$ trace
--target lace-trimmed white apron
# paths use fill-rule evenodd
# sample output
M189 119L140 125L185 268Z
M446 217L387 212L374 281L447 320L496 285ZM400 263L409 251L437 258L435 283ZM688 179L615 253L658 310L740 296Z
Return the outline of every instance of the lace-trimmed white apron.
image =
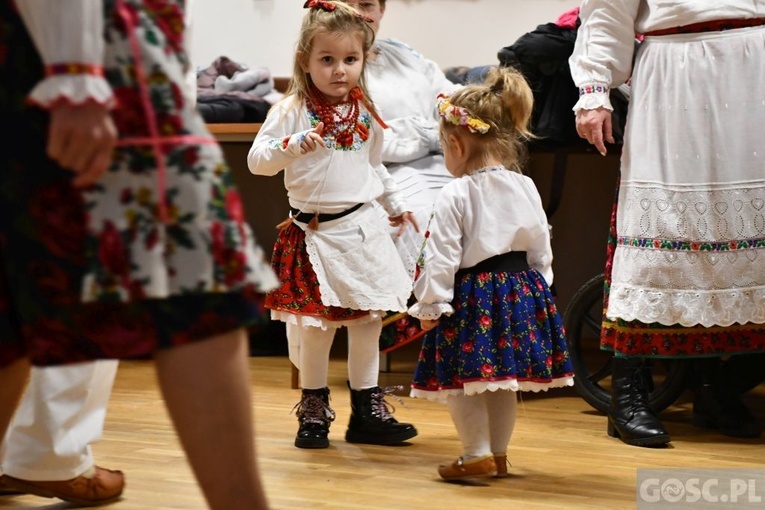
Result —
M633 79L633 94L627 129L629 133L622 160L622 174L617 215L617 247L615 251L607 317L651 323L710 326L765 322L765 149L760 132L765 121L765 96L755 85L765 83L765 64L762 60L765 28L758 27L721 32L646 38L638 54Z
M323 305L334 306L360 310L405 311L407 302L412 290L412 282L403 265L390 235L383 227L371 204L367 204L357 211L339 219L320 223L318 230L307 229L305 224L296 222L306 233L306 249L318 281Z

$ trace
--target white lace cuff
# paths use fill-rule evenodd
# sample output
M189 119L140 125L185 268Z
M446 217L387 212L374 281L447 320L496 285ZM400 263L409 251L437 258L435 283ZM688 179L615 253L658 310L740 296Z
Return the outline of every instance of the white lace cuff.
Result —
M416 303L408 309L408 314L419 319L434 320L438 319L442 315L451 315L454 311L453 307L448 303L438 303L430 304Z
M610 111L613 111L608 92L594 92L590 93L586 93L581 95L578 101L572 109L575 113L582 109L593 110L602 107Z
M29 101L46 109L61 101L65 101L77 105L82 104L88 101L93 101L111 108L116 104L111 87L104 77L86 74L77 75L54 75L45 78L38 83L29 95Z

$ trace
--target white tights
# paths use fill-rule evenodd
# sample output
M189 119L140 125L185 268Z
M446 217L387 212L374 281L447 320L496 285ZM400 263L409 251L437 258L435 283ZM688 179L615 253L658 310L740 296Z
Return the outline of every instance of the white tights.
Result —
M299 349L293 349L294 354L299 356L300 381L302 389L316 389L328 387L328 368L330 351L337 328L324 329L317 327L301 327L293 326L293 330L288 330L288 338L291 334L290 342L294 345L299 338ZM372 388L378 385L379 363L379 338L382 327L381 319L357 325L348 326L348 375L351 388L355 390Z
M447 401L447 406L463 446L463 459L468 460L489 455L506 455L508 446L514 427L517 415L517 395L511 391L499 390L494 392L486 391L475 395L448 396Z

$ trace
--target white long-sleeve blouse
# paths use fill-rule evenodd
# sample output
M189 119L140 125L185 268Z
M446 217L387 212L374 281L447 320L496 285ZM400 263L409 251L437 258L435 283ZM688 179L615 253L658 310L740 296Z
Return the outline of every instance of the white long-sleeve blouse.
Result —
M572 77L578 88L590 90L581 96L573 110L594 109L602 106L612 110L608 95L608 89L621 85L630 77L632 65L635 35L657 30L715 20L765 18L765 0L677 0L673 1L659 0L584 0L580 10L581 24L573 53L569 60Z
M290 206L303 212L340 213L359 203L366 203L377 200L390 215L399 215L406 211L406 205L393 180L382 162L382 151L383 133L381 127L362 106L361 119L365 118L370 126L369 140L360 143L357 136L352 150L334 149L332 140L325 136L326 149L321 147L311 153L301 154L300 144L313 128L308 110L303 102L297 103L294 97L290 97L272 107L267 118L256 136L248 155L248 167L253 174L271 176L285 170L284 180L288 195Z
M103 76L104 41L103 34L103 0L23 0L16 3L20 14L25 23L46 67L46 75L30 94L30 101L47 108L61 99L77 104L90 100L109 105L113 104L113 91Z
M529 266L539 271L550 285L553 281L551 244L549 227L541 199L533 181L528 177L501 167L489 167L451 181L443 188L436 202L434 215L425 249L423 269L413 287L417 303L409 308L409 314L417 318L434 319L443 314L453 314L451 303L454 296L454 276L459 269L471 267L488 258L512 251L526 251Z
M404 164L428 157L435 153L440 153L439 138L439 119L436 108L436 99L439 93L450 94L459 87L449 81L436 63L425 58L407 45L394 39L378 39L375 45L377 52L376 58L367 64L367 82L372 99L389 128L385 132L385 138L383 146L383 161L387 164ZM423 161L424 165L418 163L418 168L428 168L429 162ZM439 157L436 164L442 168L443 160Z

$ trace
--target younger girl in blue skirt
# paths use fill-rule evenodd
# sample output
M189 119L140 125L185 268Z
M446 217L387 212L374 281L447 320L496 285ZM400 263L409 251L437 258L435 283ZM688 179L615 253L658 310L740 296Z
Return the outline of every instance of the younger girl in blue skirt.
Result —
M419 319L426 334L412 385L411 395L446 402L464 449L460 458L437 468L442 479L457 480L473 477L507 475L507 449L516 418L516 390L538 390L573 385L573 371L568 355L563 327L549 288L552 282L550 232L540 197L532 180L517 171L523 141L531 136L528 125L533 104L532 93L523 77L512 69L492 69L483 84L465 87L448 97L440 97L438 107L441 118L440 131L446 166L457 179L445 185L437 200L414 291L417 301L408 312Z

